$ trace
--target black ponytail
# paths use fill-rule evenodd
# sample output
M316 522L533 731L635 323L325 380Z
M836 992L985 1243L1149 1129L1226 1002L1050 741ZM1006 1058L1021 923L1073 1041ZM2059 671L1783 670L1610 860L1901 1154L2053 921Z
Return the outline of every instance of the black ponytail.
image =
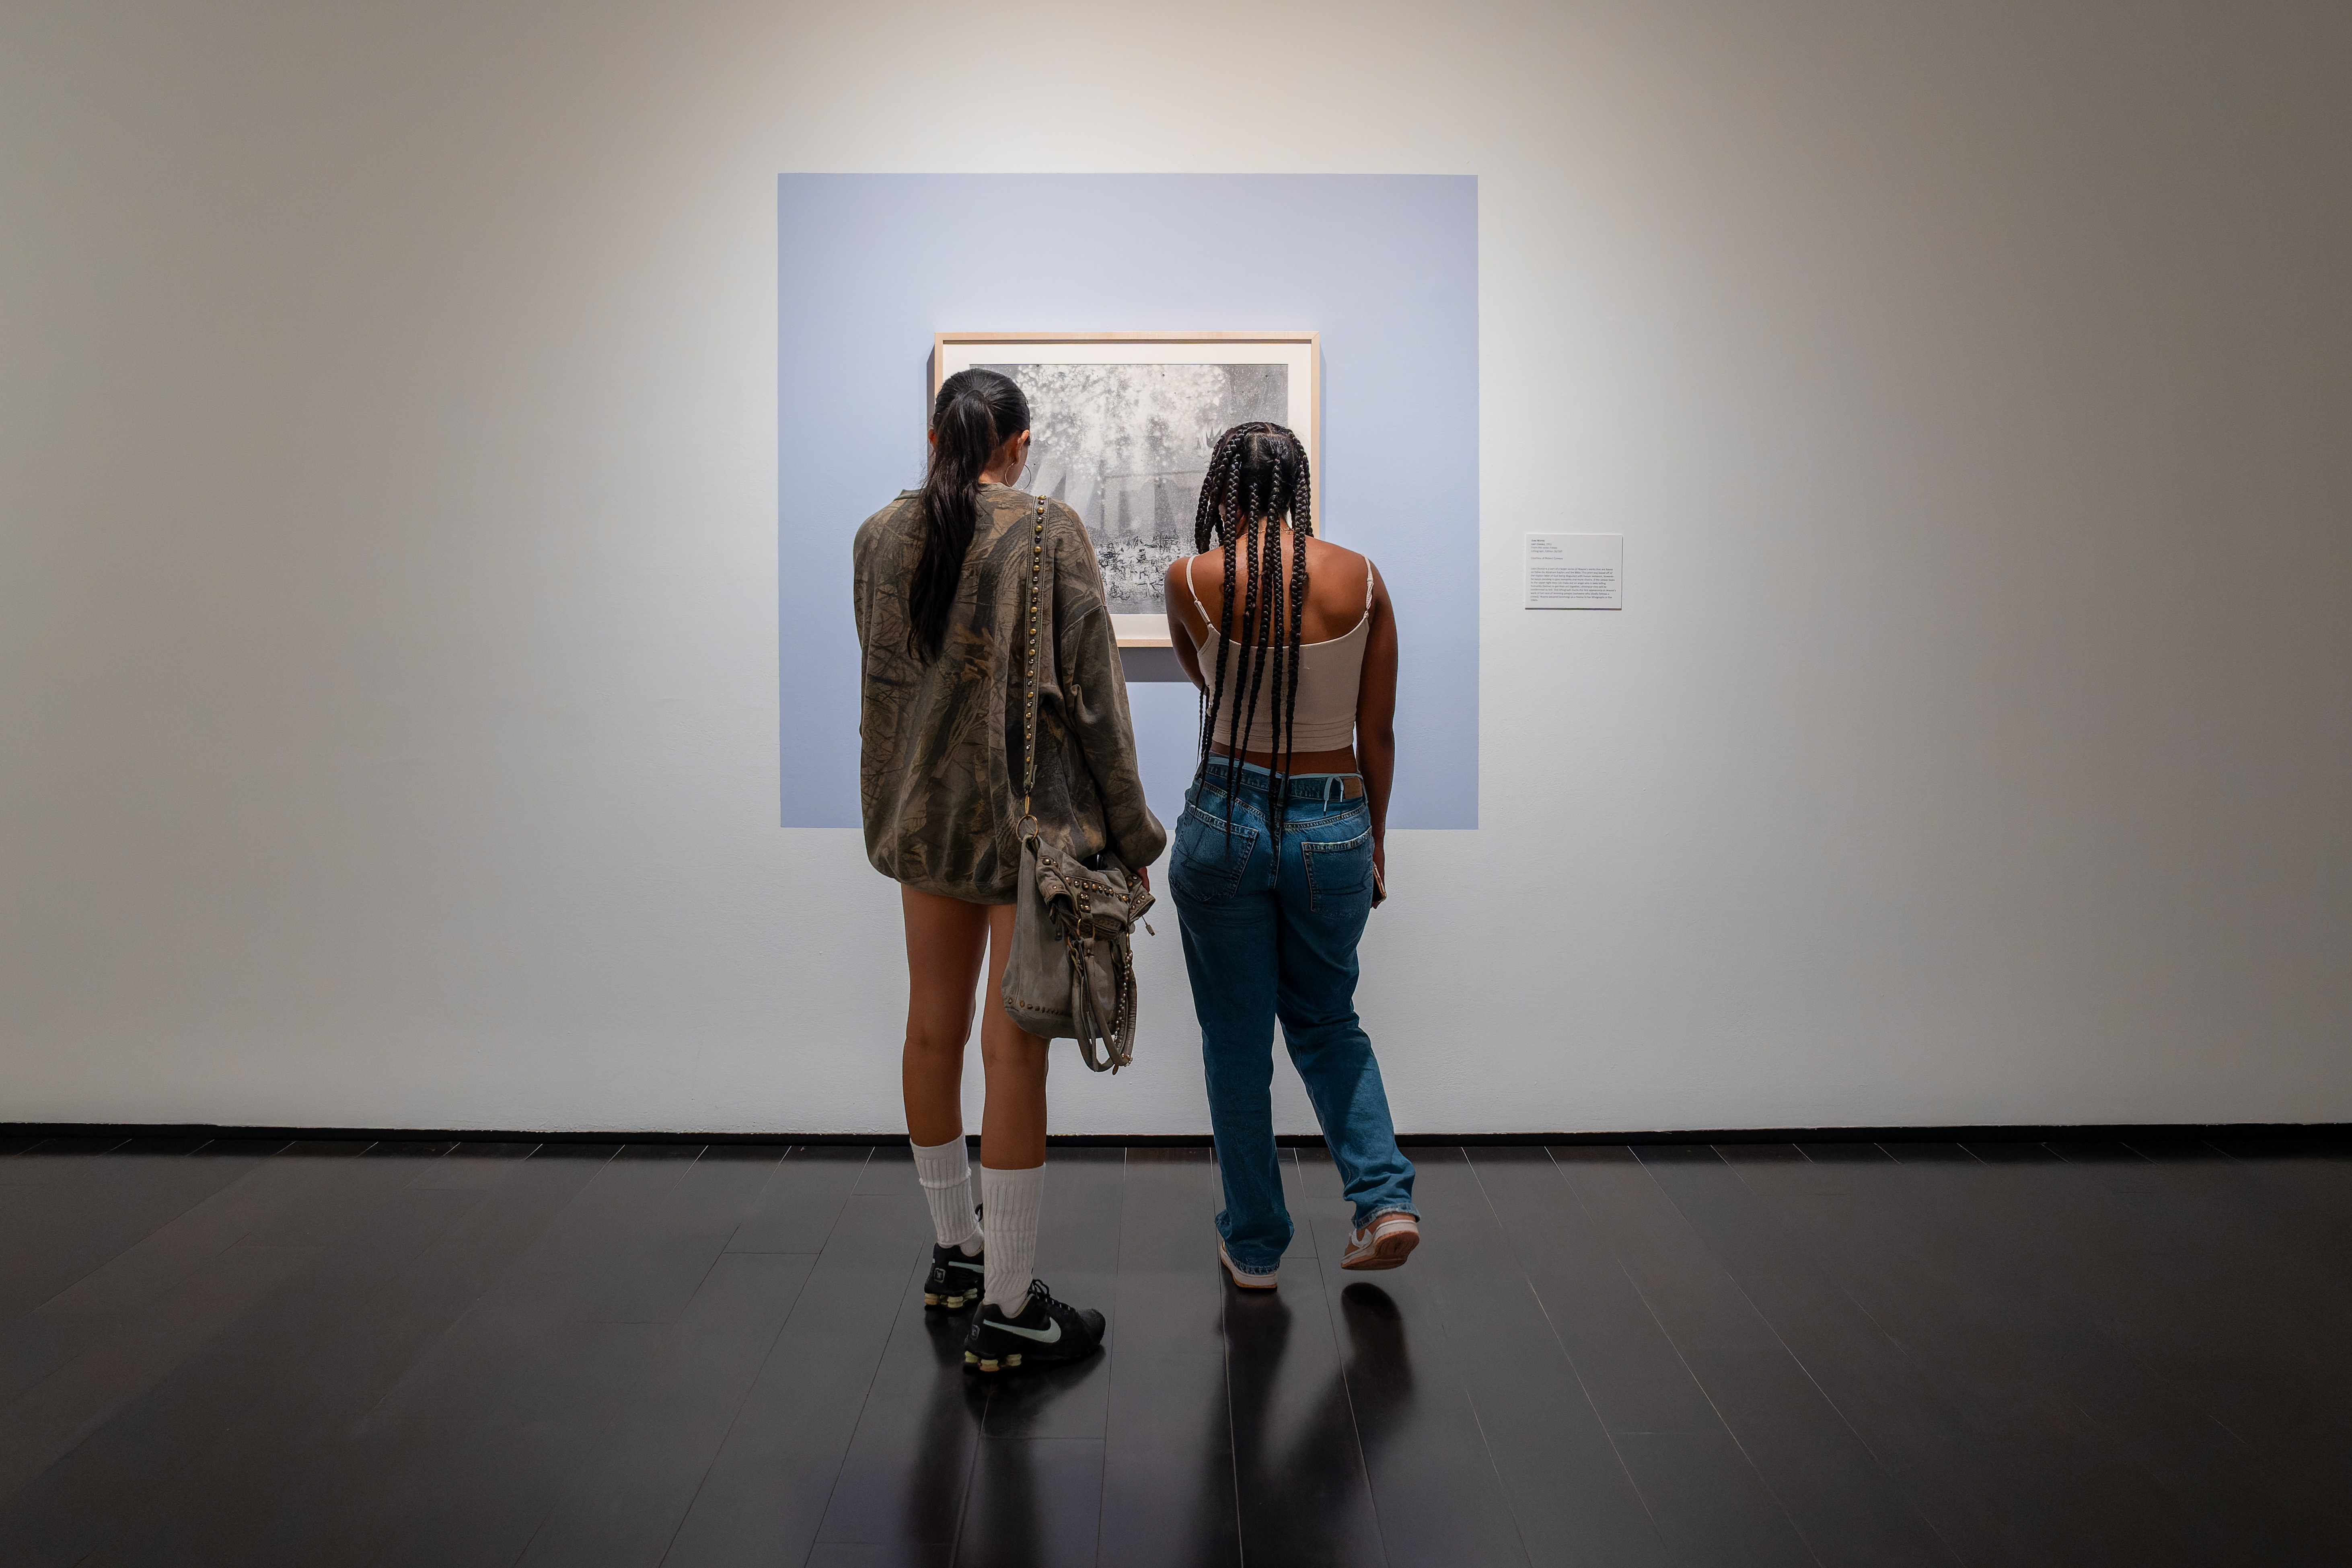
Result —
M940 656L961 576L962 564L977 524L979 477L1002 445L1029 428L1030 416L1024 395L1014 382L996 372L973 367L949 376L940 387L932 410L933 444L922 489L924 548L908 589L909 652L926 663Z

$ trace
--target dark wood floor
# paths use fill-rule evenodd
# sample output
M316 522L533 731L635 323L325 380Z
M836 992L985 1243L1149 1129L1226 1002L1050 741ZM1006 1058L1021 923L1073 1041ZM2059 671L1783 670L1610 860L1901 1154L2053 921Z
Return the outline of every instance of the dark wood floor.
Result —
M1056 1151L1038 1268L1062 1296L1108 1312L1106 1355L989 1388L961 1373L958 1331L919 1308L928 1226L904 1149L58 1141L0 1147L0 1564L2317 1564L2352 1561L2352 1161L2344 1146L2097 1144L1418 1148L1428 1240L1407 1269L1360 1278L1336 1268L1345 1215L1328 1161L1307 1152L1286 1172L1301 1230L1276 1298L1236 1297L1213 1262L1213 1167L1194 1150Z

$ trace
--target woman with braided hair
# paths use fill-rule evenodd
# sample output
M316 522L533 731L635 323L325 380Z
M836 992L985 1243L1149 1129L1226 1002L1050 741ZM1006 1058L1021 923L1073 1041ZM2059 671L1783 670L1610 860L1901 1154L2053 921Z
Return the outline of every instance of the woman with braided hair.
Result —
M1237 1287L1272 1289L1293 1229L1277 1175L1270 1103L1272 1028L1278 1021L1355 1212L1342 1268L1381 1269L1402 1265L1419 1241L1411 1165L1398 1149L1377 1063L1353 1005L1359 942L1372 907L1385 897L1384 832L1394 758L1393 715L1399 648L1386 585L1368 558L1314 537L1308 458L1295 434L1277 425L1250 422L1224 432L1215 446L1196 512L1195 555L1173 563L1165 581L1171 644L1202 696L1199 764L1179 824L1170 877L1198 1016L1224 1206L1217 1217L1221 1261Z

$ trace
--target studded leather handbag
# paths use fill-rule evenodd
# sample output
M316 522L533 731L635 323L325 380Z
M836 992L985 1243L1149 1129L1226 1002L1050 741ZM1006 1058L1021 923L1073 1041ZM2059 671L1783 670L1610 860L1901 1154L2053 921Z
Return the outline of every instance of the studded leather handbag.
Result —
M1155 899L1110 850L1094 858L1092 864L1066 853L1030 810L1035 784L1041 576L1045 500L1038 500L1034 517L1025 629L1024 765L1017 830L1022 849L1013 937L1000 991L1006 1013L1027 1032L1047 1038L1074 1037L1089 1069L1113 1071L1131 1062L1138 1014L1130 935Z

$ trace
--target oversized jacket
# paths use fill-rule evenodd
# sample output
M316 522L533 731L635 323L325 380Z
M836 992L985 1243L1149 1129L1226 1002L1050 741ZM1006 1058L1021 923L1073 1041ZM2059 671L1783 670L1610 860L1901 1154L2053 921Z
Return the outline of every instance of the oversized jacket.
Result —
M856 613L862 653L861 795L867 854L877 870L919 890L986 904L1014 902L1020 853L1015 833L1022 772L1025 619L1035 497L1007 486L985 485L940 656L927 664L908 649L908 595L922 549L920 493L906 491L859 527L854 546ZM1041 580L1039 700L1034 814L1046 834L1083 858L1111 848L1129 868L1149 866L1163 850L1167 835L1144 801L1120 660L1098 565L1079 517L1063 502L1048 500Z

